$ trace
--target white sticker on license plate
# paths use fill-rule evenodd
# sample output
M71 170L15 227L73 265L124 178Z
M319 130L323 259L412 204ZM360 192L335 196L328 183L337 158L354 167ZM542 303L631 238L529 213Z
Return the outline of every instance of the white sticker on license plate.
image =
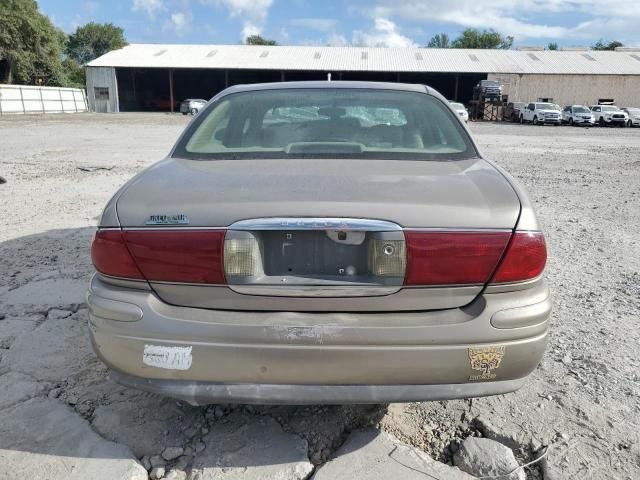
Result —
M145 345L143 355L143 363L152 367L175 370L187 370L191 367L192 359L192 347L171 347L156 345Z

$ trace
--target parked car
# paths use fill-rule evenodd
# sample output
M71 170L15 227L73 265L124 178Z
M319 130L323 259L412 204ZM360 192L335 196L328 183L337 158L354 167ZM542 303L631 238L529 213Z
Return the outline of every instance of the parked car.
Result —
M521 112L526 108L527 104L522 102L509 102L503 112L503 120L508 121L517 122L519 121Z
M614 126L625 127L629 118L627 114L618 107L614 105L592 105L590 108L598 124L601 126L613 125Z
M465 108L463 104L456 102L450 101L449 103L454 110L460 117L465 123L468 122L469 116L467 109Z
M571 105L565 107L562 112L562 122L571 125L595 125L596 121L594 116L589 107L582 105Z
M628 116L627 125L629 127L640 126L640 108L632 107L626 107L622 109Z
M203 99L186 99L181 102L180 107L180 112L184 115L190 114L193 115L197 114L202 108L206 105L207 101Z
M501 97L503 90L503 86L500 82L492 80L481 80L474 88L477 95L482 98L497 98Z
M119 383L185 400L190 403L348 403L434 400L501 394L519 389L541 360L547 341L550 297L543 273L547 256L544 237L524 189L497 165L485 159L442 95L422 85L366 82L323 82L317 81L234 86L221 92L191 121L166 159L146 169L122 187L106 205L92 244L92 260L97 272L91 280L88 295L90 333L94 349ZM374 120L380 108L385 113L377 124Z
M528 104L526 108L522 111L520 118L520 123L532 123L535 125L551 124L556 125L560 125L562 120L562 113L560 107L556 104L544 102L534 102Z

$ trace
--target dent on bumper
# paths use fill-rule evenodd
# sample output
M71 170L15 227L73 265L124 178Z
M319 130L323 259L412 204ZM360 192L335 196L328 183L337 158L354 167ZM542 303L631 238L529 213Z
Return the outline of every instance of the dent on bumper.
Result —
M129 386L160 393L194 403L209 403L229 401L265 403L325 403L435 400L498 394L516 390L539 363L546 345L550 302L546 285L542 282L537 286L521 292L483 294L466 307L444 311L389 313L361 313L234 312L177 307L163 303L152 292L112 286L94 279L89 296L91 337L96 353L113 372L116 380ZM147 349L156 352L188 351L188 365L143 361ZM123 321L104 309L113 303L97 301L103 299L125 304L127 312L135 312L128 305L140 308L143 317L135 321ZM471 362L474 352L484 353L492 363L483 371Z

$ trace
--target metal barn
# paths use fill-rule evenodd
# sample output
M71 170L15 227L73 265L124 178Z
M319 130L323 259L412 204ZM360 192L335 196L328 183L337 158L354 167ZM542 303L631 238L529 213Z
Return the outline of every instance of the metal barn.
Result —
M96 59L87 65L87 96L91 109L101 112L136 111L175 111L179 101L188 98L210 98L223 89L234 84L282 81L321 80L331 74L333 80L358 80L423 83L435 88L448 98L466 103L471 99L473 87L480 79L496 79L503 83L510 101L533 101L545 99L561 104L594 104L601 100L611 100L622 106L640 106L640 50L622 48L614 51L569 50L565 51L513 50L493 50L285 46L132 44Z

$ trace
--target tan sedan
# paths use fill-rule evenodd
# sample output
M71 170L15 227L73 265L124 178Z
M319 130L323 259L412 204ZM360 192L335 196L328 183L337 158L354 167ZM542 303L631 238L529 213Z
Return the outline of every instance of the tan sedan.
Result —
M288 403L327 403L437 400L507 393L518 389L539 363L546 345L551 300L543 276L546 259L545 241L526 194L508 174L481 156L466 127L440 94L422 85L346 82L304 82L237 86L219 93L191 122L167 158L139 174L118 191L105 208L91 249L96 272L88 293L91 335L96 353L109 366L116 382L201 404L216 402Z

